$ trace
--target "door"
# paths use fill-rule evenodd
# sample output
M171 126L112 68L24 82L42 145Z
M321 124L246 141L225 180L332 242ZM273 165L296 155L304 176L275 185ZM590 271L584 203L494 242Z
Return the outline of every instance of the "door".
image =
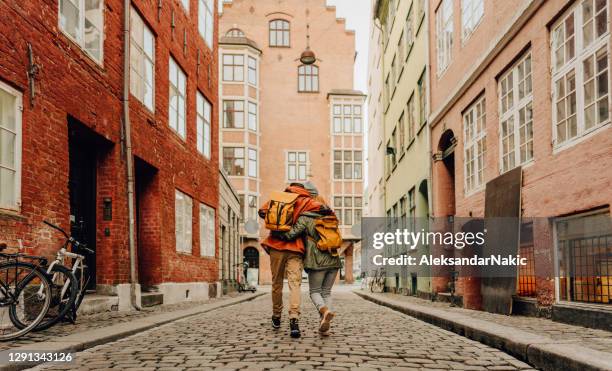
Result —
M78 240L86 244L91 250L96 251L96 217L95 213L96 207L96 156L95 147L85 145L72 135L69 140L69 186L70 208L71 230L72 235ZM90 277L88 289L93 290L96 288L96 258L95 254L85 254L85 262L90 273Z

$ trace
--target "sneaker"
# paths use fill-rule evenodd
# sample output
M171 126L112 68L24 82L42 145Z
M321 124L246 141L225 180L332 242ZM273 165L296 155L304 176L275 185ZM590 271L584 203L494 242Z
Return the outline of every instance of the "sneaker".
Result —
M328 335L333 317L336 315L332 312L328 310L326 311L325 311L323 315L320 323L319 332L322 334Z
M292 318L294 319L290 319L290 336L293 338L299 338L301 337L301 333L299 327L298 319Z
M279 329L281 325L281 318L279 317L272 316L272 327L275 329Z

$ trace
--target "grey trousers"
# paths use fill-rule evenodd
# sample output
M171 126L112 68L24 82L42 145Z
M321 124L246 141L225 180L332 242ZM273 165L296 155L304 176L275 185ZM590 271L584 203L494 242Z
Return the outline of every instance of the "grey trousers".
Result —
M331 290L336 278L338 271L337 267L333 269L323 270L316 270L310 271L308 275L309 287L309 292L311 300L318 310L325 306L330 310L332 310L331 305Z

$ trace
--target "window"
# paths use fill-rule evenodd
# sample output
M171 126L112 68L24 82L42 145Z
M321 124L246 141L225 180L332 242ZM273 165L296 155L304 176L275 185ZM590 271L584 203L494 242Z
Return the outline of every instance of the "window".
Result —
M292 181L303 181L307 180L307 175L308 157L307 152L303 151L291 151L287 153L287 180L291 182Z
M298 67L298 92L319 92L319 68L314 65L302 65Z
M363 201L361 196L334 196L334 211L340 222L340 225L350 226L361 223Z
M484 184L484 166L486 147L486 118L485 111L486 105L484 95L470 106L463 114L465 151L465 193L471 192Z
M419 124L422 125L426 123L427 117L427 102L426 79L426 71L424 70L421 75L418 81L418 87L419 109Z
M258 206L257 197L253 195L248 195L248 211L247 209L248 220L252 220L257 221L258 215L257 216L258 209L257 204Z
M452 59L453 35L453 0L443 0L436 12L436 28L437 62L437 69L438 77L446 70Z
M570 9L551 29L553 77L553 100L555 104L553 111L553 130L555 147L569 142L609 122L610 110L609 53L608 2L603 0L586 0Z
M200 237L200 256L207 257L215 257L215 210L207 205L200 204L199 213Z
M399 138L399 142L398 153L401 154L404 152L405 146L405 125L405 112L402 112L398 121Z
M135 9L132 6L131 11L130 66L130 92L150 110L154 112L154 91L155 83L154 79L155 49L155 40L151 32Z
M192 250L192 198L178 190L175 190L175 227L176 249L177 252L187 253L191 254Z
M361 105L347 104L333 104L333 129L334 133L355 133L359 134L363 132L362 119L362 109Z
M257 84L257 60L254 58L249 56L248 59L248 80L249 84L256 86Z
M414 42L414 30L413 25L414 27L413 12L413 8L411 7L410 9L406 20L405 37L406 51L407 49L406 58L407 58L413 46Z
M254 131L258 130L257 129L257 104L250 102L248 102L248 129Z
M474 31L480 22L483 16L484 12L484 0L462 0L461 4L462 10L462 37L463 41L466 41Z
M223 81L244 81L244 55L224 54L223 57Z
M198 0L199 7L198 14L198 30L200 34L204 39L206 43L211 49L213 48L214 28L214 4L213 0Z
M257 151L254 149L249 148L248 151L249 158L248 159L248 176L251 177L257 177Z
M0 208L9 209L18 209L20 205L21 179L21 131L22 127L21 114L22 97L21 93L6 85L0 82L0 188Z
M87 52L92 58L98 62L102 61L103 54L104 4L103 0L60 0L59 9L59 27Z
M531 58L531 54L529 53L517 62L499 81L500 109L500 123L501 161L500 168L502 173L512 169L519 164L523 164L533 159L533 128Z
M211 157L211 105L200 92L197 92L197 132L197 150L210 160Z
M226 36L229 37L245 37L245 35L243 31L237 28L232 28L226 32Z
M185 123L186 111L185 103L186 91L186 77L184 73L172 57L170 57L169 78L169 123L171 128L179 134L183 139L186 138L186 127Z
M387 107L385 108L388 108L390 101L391 97L390 82L390 72L386 75L384 89L385 97L385 102Z
M288 21L280 19L270 21L269 26L269 42L271 47L290 47L290 26Z
M189 4L190 0L180 0L181 3L184 8L188 13L189 10Z
M416 231L416 209L415 192L415 188L413 187L408 193L408 217L409 223L405 227L409 227L411 231Z
M408 142L409 143L414 139L415 133L415 104L414 100L415 94L413 93L410 97L407 104L407 109L406 113L407 117Z
M334 150L334 179L340 180L343 179L362 179L363 174L362 173L362 151L340 150Z
M244 102L240 101L224 100L223 103L223 117L223 128L244 128Z
M399 152L398 149L397 132L397 128L394 128L391 135L391 145L393 149L393 154L391 159L392 161L391 163L393 169L397 163L397 156Z
M240 147L223 147L223 167L227 174L231 176L244 176L245 174L244 170L245 164L244 152L244 148Z

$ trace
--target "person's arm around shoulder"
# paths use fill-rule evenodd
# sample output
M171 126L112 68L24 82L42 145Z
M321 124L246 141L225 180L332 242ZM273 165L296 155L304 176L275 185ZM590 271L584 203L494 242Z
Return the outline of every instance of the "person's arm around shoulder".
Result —
M276 237L284 241L290 241L294 240L298 238L305 233L307 227L307 223L308 217L302 216L298 218L297 222L293 225L289 231L279 233L275 233L275 237Z

